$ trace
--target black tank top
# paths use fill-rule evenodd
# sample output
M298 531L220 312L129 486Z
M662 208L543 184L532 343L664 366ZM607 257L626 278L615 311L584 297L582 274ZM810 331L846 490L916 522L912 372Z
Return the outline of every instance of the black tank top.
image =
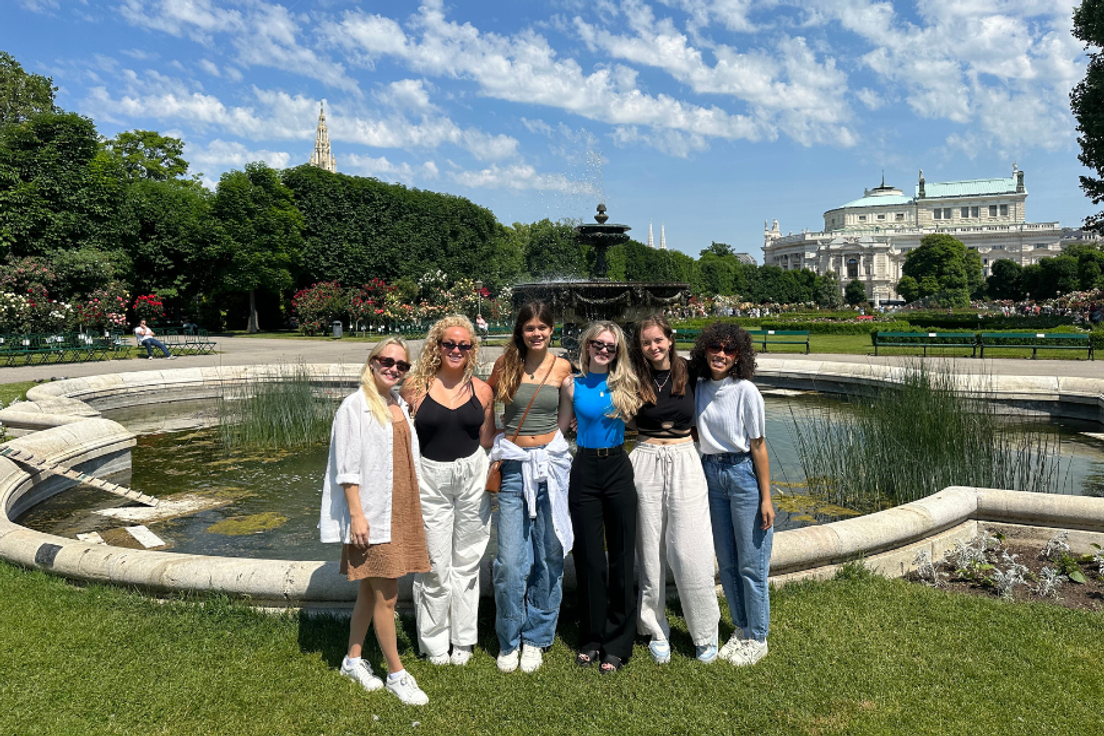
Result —
M672 382L671 371L658 371L650 370L647 380L653 380L656 393L656 403L643 405L638 411L635 420L640 438L659 438L674 439L688 436L695 419L695 402L693 390L693 379L687 380L685 392L682 396L672 395Z
M479 432L484 420L484 409L473 390L471 399L453 410L446 408L427 394L417 408L415 423L422 456L437 462L450 462L472 455L479 446Z

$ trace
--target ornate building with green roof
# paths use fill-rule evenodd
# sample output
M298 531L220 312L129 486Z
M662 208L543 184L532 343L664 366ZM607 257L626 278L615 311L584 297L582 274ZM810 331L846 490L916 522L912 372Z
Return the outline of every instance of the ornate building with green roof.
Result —
M1059 254L1067 243L1082 239L1082 231L1060 227L1058 222L1032 223L1026 222L1024 172L1014 164L1012 177L926 183L922 169L912 197L884 183L865 192L862 197L824 212L823 231L782 234L777 220L764 229L764 263L788 270L806 268L821 275L832 270L840 277L841 288L854 279L863 282L869 299L875 303L898 298L895 290L907 252L919 246L923 236L939 232L951 235L980 254L986 277L994 260L1013 259L1026 267L1042 258Z

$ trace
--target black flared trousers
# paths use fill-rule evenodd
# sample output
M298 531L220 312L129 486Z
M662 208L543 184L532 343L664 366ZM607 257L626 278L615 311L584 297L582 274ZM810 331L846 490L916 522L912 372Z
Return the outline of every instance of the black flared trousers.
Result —
M636 627L638 597L634 586L637 510L637 500L632 468L626 452L599 458L580 450L571 467L569 490L569 509L575 537L573 555L576 570L580 629L579 651L598 647L604 654L613 655L627 662L631 655Z

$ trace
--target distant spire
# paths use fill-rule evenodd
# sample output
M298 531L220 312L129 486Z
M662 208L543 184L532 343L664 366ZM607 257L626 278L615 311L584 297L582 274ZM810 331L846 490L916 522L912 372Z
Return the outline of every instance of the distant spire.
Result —
M323 102L320 106L320 111L316 133L316 138L313 152L309 161L310 165L336 173L336 160L332 153L327 127L325 121Z
M654 249L655 247L654 241L652 223L650 219L649 223L648 240L647 244L649 248Z
M663 223L661 220L661 234L659 250L667 250L665 235L665 228Z

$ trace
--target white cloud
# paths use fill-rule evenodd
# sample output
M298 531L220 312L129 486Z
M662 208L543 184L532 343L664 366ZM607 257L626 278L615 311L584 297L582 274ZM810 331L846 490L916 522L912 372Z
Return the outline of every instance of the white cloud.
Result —
M877 110L885 105L885 101L879 93L869 88L863 88L856 91L855 95L864 106L870 110Z
M396 164L383 157L377 158L355 154L350 154L346 157L347 161L342 168L346 167L361 175L374 177L388 181L407 183L412 183L414 175L414 169L407 163Z
M447 175L454 181L463 186L474 188L534 190L593 196L597 191L590 182L572 180L561 174L540 173L533 166L526 164L515 164L507 166L494 165L478 171L452 171Z
M201 59L198 63L199 67L208 74L219 78L221 75L220 71L217 65L207 59Z
M430 100L428 91L423 80L405 79L393 82L376 93L376 97L384 104L399 111L431 112L438 109Z
M46 14L51 14L60 8L59 0L20 0L21 6L25 9L34 12Z
M188 146L189 159L193 167L197 166L220 169L235 167L240 168L251 162L262 161L272 168L286 168L291 160L291 154L281 151L251 150L239 142L230 142L216 139L204 146L195 144Z

